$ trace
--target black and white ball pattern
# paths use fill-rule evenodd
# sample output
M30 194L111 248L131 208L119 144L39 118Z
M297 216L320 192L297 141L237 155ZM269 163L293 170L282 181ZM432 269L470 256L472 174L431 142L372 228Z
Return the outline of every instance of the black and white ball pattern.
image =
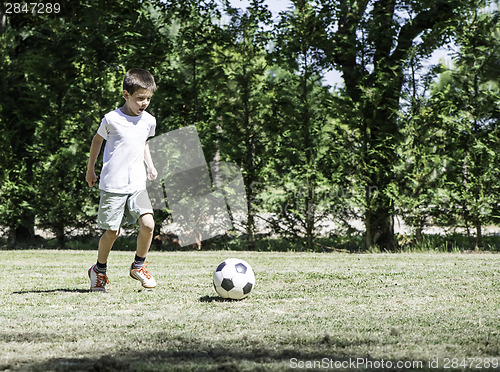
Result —
M213 283L215 290L221 297L238 300L247 297L255 286L255 277L254 272L250 265L243 260L235 258L229 258L222 262L216 269L213 275Z

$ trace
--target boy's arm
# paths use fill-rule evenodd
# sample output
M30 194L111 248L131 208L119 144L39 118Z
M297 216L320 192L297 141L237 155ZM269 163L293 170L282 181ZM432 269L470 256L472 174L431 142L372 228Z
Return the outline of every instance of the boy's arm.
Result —
M96 134L93 138L91 145L90 153L89 158L86 176L86 180L89 186L93 187L96 182L97 182L98 178L95 172L95 165L98 155L99 155L104 138L100 134Z
M146 143L144 151L144 159L146 163L147 167L148 179L152 181L156 179L158 175L158 173L153 163L153 161L150 152L149 145L146 141Z

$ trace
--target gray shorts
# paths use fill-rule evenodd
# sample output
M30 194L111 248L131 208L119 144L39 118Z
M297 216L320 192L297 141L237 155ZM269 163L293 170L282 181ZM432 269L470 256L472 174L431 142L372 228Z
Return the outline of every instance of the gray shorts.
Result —
M143 190L130 194L120 194L108 192L100 190L101 194L98 215L98 227L107 230L117 231L122 225L133 224L138 220L140 216L150 213L153 214L153 210L147 191Z

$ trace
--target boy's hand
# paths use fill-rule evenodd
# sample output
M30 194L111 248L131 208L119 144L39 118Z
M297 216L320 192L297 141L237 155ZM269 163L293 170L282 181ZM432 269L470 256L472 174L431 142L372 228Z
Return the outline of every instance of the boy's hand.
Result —
M96 182L97 182L98 178L96 174L95 175L95 171L91 170L87 170L86 179L87 182L90 187L93 187Z
M158 174L158 173L155 167L148 167L147 171L148 175L148 179L151 181L155 180L157 178Z

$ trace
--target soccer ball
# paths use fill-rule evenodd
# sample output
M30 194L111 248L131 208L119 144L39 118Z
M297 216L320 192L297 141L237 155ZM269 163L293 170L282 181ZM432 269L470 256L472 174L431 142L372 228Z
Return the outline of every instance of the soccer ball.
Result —
M255 284L255 276L253 270L249 264L243 260L235 258L229 258L222 262L216 269L213 275L213 283L215 290L221 297L226 298L239 300L248 296L252 290Z

